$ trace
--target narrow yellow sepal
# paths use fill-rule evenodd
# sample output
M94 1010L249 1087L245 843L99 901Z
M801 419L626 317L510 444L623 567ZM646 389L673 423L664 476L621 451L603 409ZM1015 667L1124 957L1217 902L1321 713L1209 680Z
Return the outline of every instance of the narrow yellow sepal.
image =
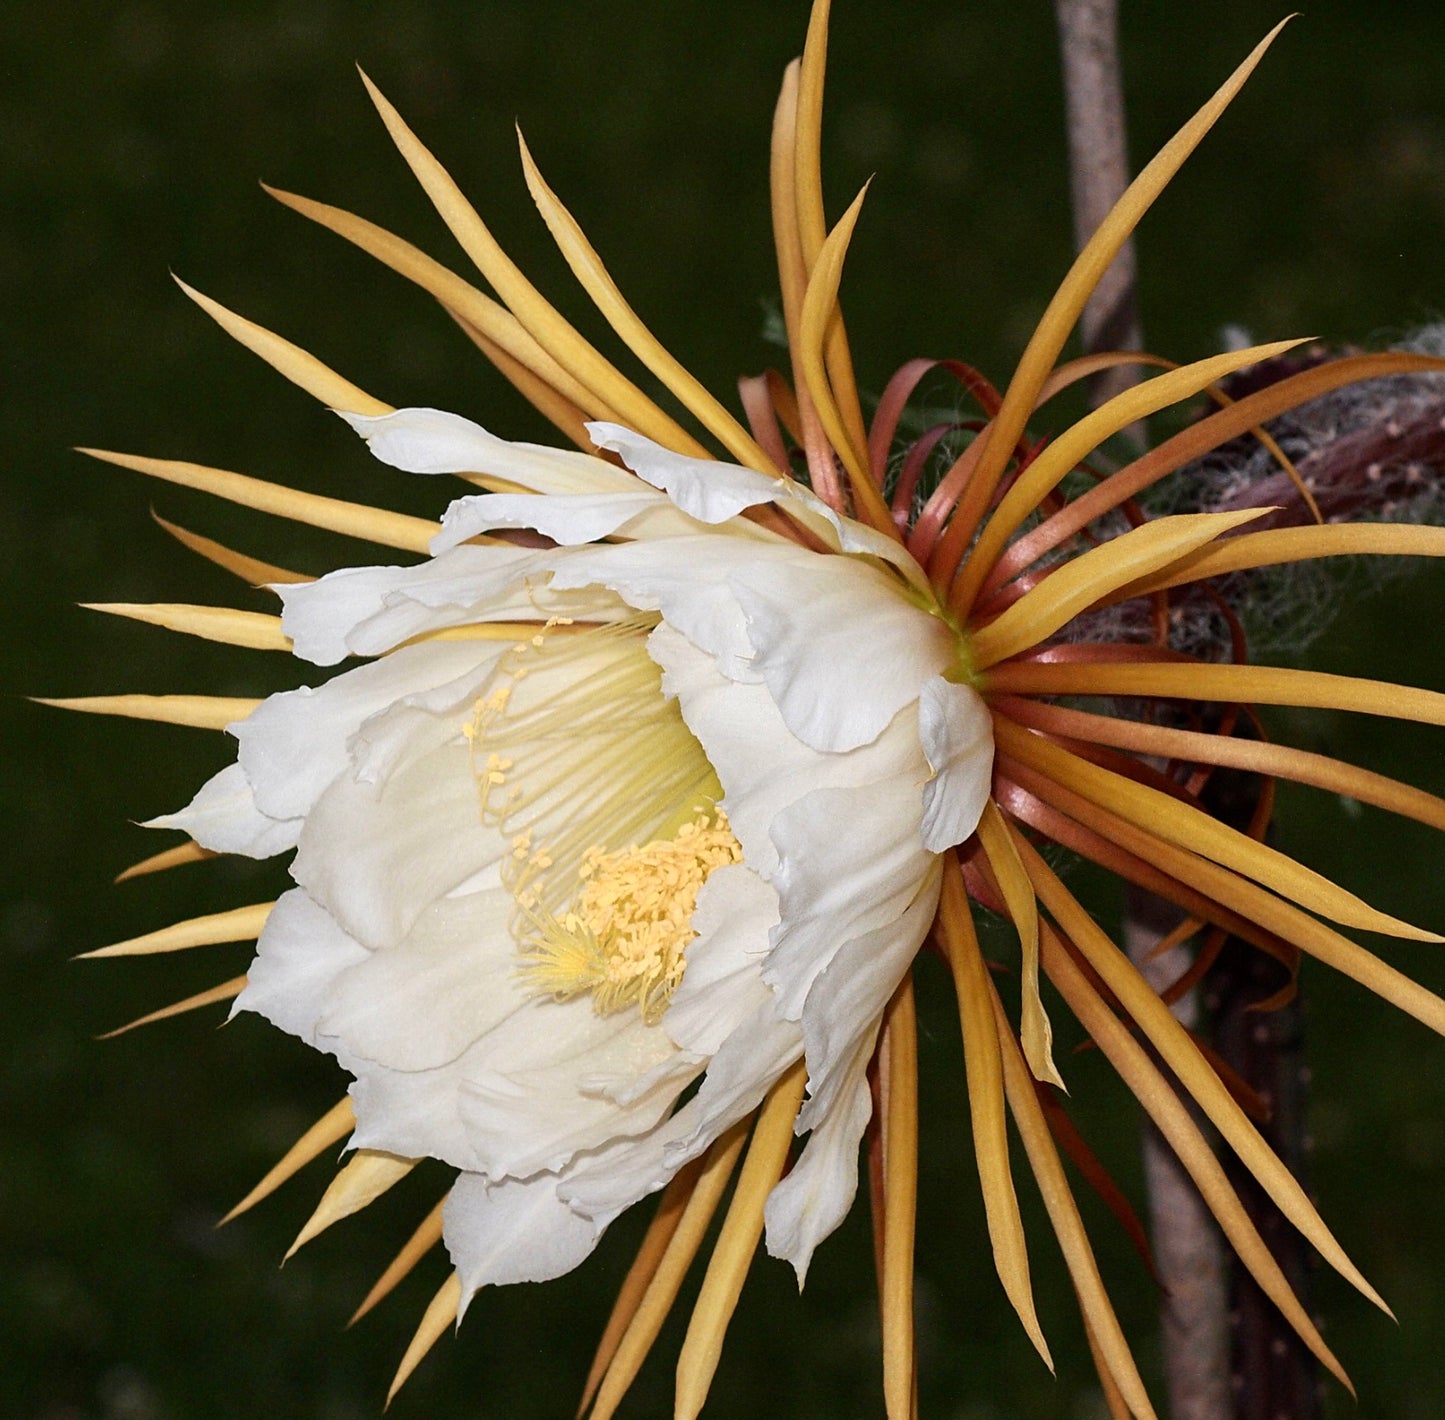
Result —
M245 975L240 975L209 989L162 1008L152 1011L97 1037L101 1040L113 1039L134 1029L214 1004L235 998L243 990L247 979Z
M1327 1346L1247 1214L1210 1147L1177 1094L1122 1023L1112 1014L1048 928L1043 932L1044 965L1076 1016L1154 1121L1194 1183L1237 1255L1315 1357L1354 1394L1348 1376ZM1344 1275L1387 1312L1380 1298L1346 1258L1294 1180L1246 1121L1253 1140L1230 1138L1237 1152L1286 1214ZM1189 1041L1197 1063L1179 1081L1218 1125L1211 1101L1221 1094L1233 1104L1217 1077ZM1162 1042L1135 1008L1147 994L1171 1022L1173 1018L1140 976L1122 1003L1158 1048ZM1288 1206L1266 1175L1285 1180ZM1097 967L1095 958L1070 928L1070 936ZM1174 1021L1176 1035L1188 1043L1187 1033ZM1173 1069L1179 1055L1164 1054Z
M1372 1302L1389 1312L1382 1299L1349 1259L1297 1181L1264 1140L1189 1035L1124 954L1097 925L1029 843L1020 837L1016 841L1041 901L1195 1102L1293 1225L1307 1237L1325 1260ZM1081 993L1074 984L1082 976L1057 942L1050 953L1050 933L1044 930L1044 966L1084 1026L1119 1068L1115 1050L1105 1041L1116 1036L1129 1040L1130 1053L1143 1051L1108 1010L1088 1003L1098 998L1091 987ZM1158 1100L1182 1115L1191 1131L1198 1132L1174 1092L1160 1083L1134 1091L1148 1109ZM1201 1146L1230 1206L1244 1212L1201 1136ZM1216 1198L1205 1196L1219 1217ZM1180 1158L1200 1182L1188 1159ZM1303 1309L1294 1301L1295 1314L1303 1316ZM1231 1233L1236 1250L1244 1251Z
M393 141L454 236L522 326L554 360L615 411L624 425L678 452L706 458L708 452L597 351L532 285L500 246L448 173L403 121L395 109L363 72L361 77Z
M505 353L588 418L616 418L614 412L552 358L505 307L426 254L385 229L344 210L263 184L264 191L285 205L345 239L434 297L453 317Z
M441 1240L443 1229L443 1211L446 1199L442 1198L429 1213L370 1290L347 1323L348 1328L357 1322L384 1299L405 1276L409 1274L424 1255Z
M694 1420L703 1407L721 1354L724 1338L762 1232L765 1202L785 1166L806 1079L804 1064L800 1060L773 1088L759 1114L734 1195L708 1265L677 1364L673 1420Z
M206 860L218 855L192 840L149 856L130 866L115 877L115 884L187 864Z
M821 138L830 12L830 0L814 0L798 75L795 131L791 156L797 230L806 273L813 272L825 243L827 228L821 168ZM867 448L867 437L845 325L840 311L828 329L823 350L830 384L851 443L858 449Z
M1439 1034L1445 1035L1445 1000L1292 903L1212 860L1178 847L1160 835L1141 828L1080 796L1061 789L1056 795L1051 781L1042 777L1033 788L1036 793L1108 840L1203 896L1189 905L1198 915L1268 949L1267 937L1280 938L1352 979ZM1219 904L1220 912L1211 912L1209 901Z
M452 1272L429 1304L396 1372L387 1394L383 1409L388 1409L392 1400L418 1365L445 1331L456 1323L461 1305L461 1284L457 1272Z
M998 716L994 725L998 747L1046 775L1049 780L1118 816L1152 836L1208 859L1262 885L1305 908L1351 927L1419 941L1439 942L1445 939L1377 910L1353 894L1282 853L1169 794L1095 764Z
M993 1010L1002 1059L1007 1100L1074 1285L1080 1306L1104 1368L1137 1420L1157 1420L1154 1411L1098 1269L1097 1263L1028 1069L996 991L990 983Z
M701 1173L704 1160L694 1159L681 1168L663 1190L656 1209L617 1295L595 1352L576 1412L576 1420L582 1420L611 1364L678 1228Z
M1011 1172L1004 1100L1001 1050L991 1002L992 988L979 946L956 858L945 856L938 928L957 994L964 1047L967 1088L976 1159L996 1270L1006 1293L1029 1338L1051 1371L1055 1369L1034 1306L1026 1241Z
M79 960L166 953L203 946L257 939L275 903L269 902L191 918L162 929L78 955Z
M793 159L796 225L808 271L816 262L827 233L826 213L821 174L821 137L831 0L813 0L802 58L798 68L796 114Z
M911 971L903 978L885 1013L879 1046L880 1082L882 1087L883 1237L880 1287L885 1413L889 1420L913 1420L916 1401L916 1360L914 1310L914 1273L918 1171L918 1095L917 1020Z
M221 730L248 717L262 701L256 699L187 695L118 694L114 695L63 698L31 697L37 703L83 713L100 714L165 723L185 727Z
M213 540L192 532L159 516L152 510L152 517L163 529L188 549L237 576L254 588L278 583L293 584L310 582L313 578L234 551Z
M769 474L781 473L752 437L720 403L659 341L628 303L578 223L543 178L519 129L518 138L525 177L531 194L558 247L584 290L629 349L742 465Z
M302 1168L351 1132L355 1126L355 1117L350 1097L344 1097L307 1130L286 1153L263 1177L216 1225L221 1226L239 1216L267 1197Z
M454 316L461 330L506 379L573 444L581 451L593 454L597 452L586 427L588 415L541 377L535 374L470 322ZM487 479L483 486L499 481ZM605 418L603 413L592 417Z
M195 489L253 509L397 549L425 554L440 528L439 523L383 509L296 490L245 475L181 461L164 460L81 447L76 452L165 481Z
M1120 590L1111 600L1124 600L1167 588L1243 570L1339 555L1445 556L1445 527L1387 523L1357 523L1277 529L1238 536L1216 546L1203 548L1174 567L1164 569Z
M1039 984L1039 920L1036 897L1006 821L996 803L988 801L978 827L979 837L1003 896L1021 945L1021 1002L1020 1031L1025 1057L1035 1078L1066 1089L1052 1056L1052 1027L1042 1001Z
M685 1274L695 1256L741 1152L752 1117L747 1118L719 1137L708 1151L696 1183L676 1227L600 1384L590 1420L610 1420L642 1365L673 1304Z
M1280 21L1201 108L1140 172L1079 254L1036 327L1007 390L974 479L979 509L986 507L1006 467L1041 390L1093 290L1139 221L1243 86L1287 21Z
M969 631L969 646L972 663L980 671L1036 645L1119 588L1174 563L1236 527L1260 517L1267 510L1253 509L1232 513L1176 515L1152 519L1056 566L1032 589L987 625Z
M1027 467L999 503L971 549L950 595L950 605L965 615L1011 537L1044 499L1083 459L1107 439L1133 423L1196 394L1235 371L1277 357L1304 342L1298 338L1222 354L1167 371L1123 391L1061 433Z
M384 415L393 412L393 407L375 398L339 375L300 347L234 312L172 275L179 287L229 334L286 378L330 408L344 412L370 416Z
M796 155L799 109L800 60L793 60L785 70L774 112L770 146L770 201L774 242L788 345L793 360L796 382L801 389L803 384L797 362L802 302L807 283L809 264L805 256L799 222ZM819 247L826 230L820 222Z
M1163 661L1106 663L1013 663L991 667L986 677L989 690L1035 695L1177 698L1193 702L1215 701L1227 704L1274 704L1350 711L1445 726L1445 693L1384 682L1304 670L1250 665Z
M288 1260L304 1245L338 1221L363 1209L411 1172L419 1161L372 1149L359 1149L334 1177L316 1208L286 1252L283 1260Z
M831 328L839 318L838 293L846 252L867 192L865 185L824 242L809 277L802 305L797 356L807 389L824 430L847 471L857 515L878 530L897 537L897 528L870 471L866 444L846 425L825 358Z
M291 639L282 633L280 616L231 608L183 604L80 603L85 608L123 617L204 639L242 648L288 651L292 649Z
M1276 778L1284 778L1378 807L1445 831L1445 799L1396 780L1323 755L1260 740L1189 731L1047 705L1036 724L1045 731L1168 759L1226 766Z

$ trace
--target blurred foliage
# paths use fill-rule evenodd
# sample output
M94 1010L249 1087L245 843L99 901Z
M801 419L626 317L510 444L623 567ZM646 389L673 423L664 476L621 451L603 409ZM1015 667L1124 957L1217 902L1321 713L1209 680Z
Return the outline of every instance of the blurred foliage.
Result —
M93 1034L244 969L244 946L135 963L68 964L72 952L277 891L276 867L218 862L111 889L110 876L157 846L132 821L177 807L227 756L219 736L42 712L20 696L127 690L259 694L291 683L282 658L225 650L76 610L77 600L235 600L235 584L171 544L146 507L281 564L314 571L371 552L76 458L72 442L195 460L430 513L448 493L376 466L348 431L221 336L168 282L166 267L304 345L388 401L454 408L513 438L546 433L426 299L258 193L255 175L380 219L449 261L453 250L388 143L349 67L359 59L436 150L530 274L580 312L521 183L510 126L514 118L640 312L714 390L778 358L761 337L774 291L766 197L766 137L777 78L804 33L802 0L658 5L568 0L235 0L224 7L159 0L11 0L0 45L0 227L5 505L0 550L6 623L0 809L11 830L0 924L5 1160L0 1172L0 1365L7 1415L70 1417L374 1416L418 1313L445 1271L437 1256L350 1334L344 1320L443 1183L427 1169L278 1272L274 1265L322 1187L319 1164L270 1203L219 1233L213 1222L345 1086L330 1064L251 1017L216 1032L217 1010L100 1045ZM1378 7L1320 0L1298 21L1141 230L1143 320L1153 349L1187 359L1216 348L1220 324L1346 340L1407 328L1440 311L1445 216L1445 12L1432 0ZM876 171L843 291L865 387L914 354L960 355L1002 379L1069 257L1068 206L1051 6L841 0L835 18L825 142L833 213ZM1372 1417L1445 1415L1437 1336L1445 1320L1445 1225L1437 1205L1445 1159L1445 1046L1321 972L1307 973L1315 1072L1316 1190L1343 1240L1402 1317L1397 1329L1325 1278L1317 1300ZM1035 1232L1040 1306L1060 1367L1054 1381L1030 1352L992 1277L970 1158L955 1021L924 968L925 1147L919 1285L925 1415L1081 1420L1101 1413L1069 1295L1044 1229ZM716 1414L877 1415L878 1347L864 1208L820 1254L801 1302L780 1263L756 1267L716 1385ZM621 1222L589 1265L563 1282L487 1295L402 1393L393 1414L567 1415L642 1219ZM1132 148L1141 162L1210 91L1275 16L1249 0L1190 6L1123 0ZM1439 849L1425 832L1352 817L1336 800L1284 795L1279 842L1393 910L1440 926ZM1439 574L1398 582L1347 611L1311 664L1440 686ZM1284 734L1441 790L1445 783L1438 734L1297 715ZM1080 1120L1126 1183L1137 1183L1135 1116L1087 1054L1067 1064ZM1108 1275L1151 1366L1153 1296L1124 1240L1094 1208ZM667 1414L674 1333L640 1379L630 1414ZM1445 986L1431 948L1392 948L1392 959Z

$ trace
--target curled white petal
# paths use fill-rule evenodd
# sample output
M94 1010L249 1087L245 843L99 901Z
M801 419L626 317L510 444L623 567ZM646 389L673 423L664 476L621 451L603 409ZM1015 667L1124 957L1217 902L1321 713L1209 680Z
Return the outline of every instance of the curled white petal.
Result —
M802 1008L801 1024L806 1058L809 1064L808 1097L797 1119L799 1130L816 1128L837 1108L840 1095L848 1088L849 1073L860 1049L871 1051L881 1013L909 968L933 920L939 892L939 875L935 868L912 903L899 917L849 940L839 949L813 985Z
M474 623L543 615L570 614L574 606L545 606L549 555L535 550L501 546L460 547L415 566L346 568L310 583L278 584L275 589L283 601L282 630L293 639L295 655L320 665L334 665L351 655L378 655L420 635Z
M857 1190L859 1142L873 1110L865 1072L872 1041L866 1050L860 1048L852 1061L836 1105L813 1130L798 1160L788 1175L773 1189L765 1206L766 1244L769 1254L791 1262L802 1288L814 1253L819 1243L838 1227L851 1207Z
M749 557L786 558L792 554L786 546L750 545L716 533L653 543L636 543L574 549L555 556L552 589L565 592L600 587L608 589L639 610L660 612L666 622L697 647L713 656L724 676L737 680L759 680L745 617L728 579L741 560Z
M791 732L816 749L839 754L873 741L901 708L915 701L923 684L948 666L956 644L949 627L911 601L895 578L862 560L799 551L786 559L740 561L730 581L744 614L756 670L760 671Z
M966 840L976 830L991 790L994 747L991 716L980 695L970 687L936 677L925 684L919 698L919 733L924 752L934 773L924 788L922 835L925 846L935 854Z
M333 1046L320 1038L318 1026L328 1005L337 975L368 958L367 950L342 930L329 913L302 890L296 888L281 897L269 915L258 942L257 952L248 970L246 986L233 1005L232 1015L251 1010L318 1049L334 1054Z
M382 724L406 738L406 754L379 782L362 782L348 774L340 775L317 800L301 835L292 877L328 908L347 931L373 948L392 944L402 939L429 905L498 863L505 846L479 823L476 789L461 726L403 707L388 713Z
M477 535L500 529L531 529L564 545L581 545L615 535L639 538L682 535L698 530L697 525L655 491L639 485L633 490L612 493L544 496L537 494L483 494L462 498L451 504L443 518L443 530L431 543L432 552L441 553Z
M717 869L701 888L692 923L698 935L688 949L686 974L672 997L661 1026L680 1049L708 1057L716 1053L730 1034L754 1011L769 1004L772 994L761 978L769 933L778 920L778 893L749 867L738 864Z
M782 1012L798 1019L812 984L849 940L899 923L936 871L936 860L923 849L919 835L919 784L906 780L884 780L865 787L819 789L808 794L779 815L772 830L780 861L774 880L780 899L780 923L774 930L764 976L777 993ZM888 997L885 993L875 1006L880 1012Z
M588 423L587 430L597 447L619 453L630 469L652 486L665 492L678 507L703 524L721 524L733 519L744 510L790 496L789 481L752 470L712 460L680 455L622 426L605 422Z
M450 685L458 687L455 700L464 700L469 687L501 649L500 644L446 643L406 648L317 688L304 687L270 697L233 730L239 743L238 761L259 808L276 819L300 819L311 810L322 791L349 766L353 736L369 718L400 703L415 704L421 696Z
M341 417L366 440L372 454L382 462L405 471L424 474L488 474L542 494L623 491L635 485L635 480L608 462L584 453L504 440L464 417L433 409L409 407L384 416L365 416L338 411Z

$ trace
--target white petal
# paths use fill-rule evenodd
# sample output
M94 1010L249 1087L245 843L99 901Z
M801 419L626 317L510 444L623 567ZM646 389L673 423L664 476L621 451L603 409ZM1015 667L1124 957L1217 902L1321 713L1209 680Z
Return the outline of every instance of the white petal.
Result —
M808 1098L799 1115L799 1130L812 1128L836 1107L840 1092L847 1088L847 1076L859 1051L871 1052L883 1011L916 956L935 916L941 875L935 870L923 885L915 901L899 917L845 943L815 981L802 1009L802 1031L808 1070Z
M771 993L762 980L761 967L769 945L769 932L778 920L778 893L748 867L738 863L715 870L699 892L693 923L697 936L686 950L686 969L660 1024L680 1048L699 1055L712 1055L747 1016L770 1000Z
M461 1170L480 1171L484 1166L459 1110L460 1065L456 1062L432 1072L404 1073L370 1065L363 1061L350 1066L357 1078L349 1091L357 1121L350 1143L353 1148L373 1149L406 1157L432 1157Z
M851 1065L835 1109L813 1130L794 1168L772 1191L764 1208L768 1254L785 1259L793 1264L802 1288L815 1247L841 1223L851 1206L857 1191L859 1142L873 1110L865 1072L870 1054L860 1050Z
M406 471L425 474L476 473L492 475L540 493L569 493L624 490L635 486L635 479L605 460L580 452L503 440L461 416L432 409L410 407L379 418L341 412L341 417L367 441L373 455L383 462Z
M775 1080L798 1058L802 1041L796 1023L780 1021L772 1011L761 1011L728 1038L696 1094L683 1107L645 1133L581 1154L569 1165L559 1191L564 1200L589 1216L609 1217L667 1184L683 1164L703 1153L722 1133L757 1107Z
M656 542L584 548L557 555L552 586L558 590L605 585L638 610L656 610L694 645L711 653L727 678L754 682L761 674L792 733L818 750L839 753L871 742L903 706L914 702L924 682L948 668L957 651L952 631L911 599L898 579L857 558L814 553L786 543L748 543L730 536L707 535Z
M374 783L362 783L348 773L338 777L317 801L302 832L292 874L356 938L372 948L398 943L430 904L499 861L506 848L498 834L481 823L476 786L460 724L400 706L379 717L381 729L392 728L408 752Z
M418 565L347 568L310 583L278 584L275 589L283 600L282 629L293 639L295 654L318 665L332 665L351 655L376 655L420 634L474 622L537 616L541 604L528 593L535 587L545 588L550 554L546 551L493 545L460 547Z
M337 974L318 1025L319 1034L344 1042L347 1054L401 1072L431 1071L452 1063L528 999L519 986L515 950L506 929L514 903L506 890L496 889L438 901L427 908L402 942L374 952Z
M334 1044L319 1038L317 1026L330 1003L330 994L337 975L367 958L367 950L344 932L327 911L300 889L284 893L270 913L257 945L257 953L248 971L246 986L233 1005L231 1015L252 1010L317 1049L334 1054Z
M689 1059L678 1073L655 1068L676 1059L677 1049L658 1027L645 1025L636 1009L599 1016L586 998L565 1002L535 999L484 1037L465 1064L458 1106L485 1173L522 1177L562 1167L578 1153L651 1130L666 1117L684 1084L697 1075L700 1066ZM633 1096L624 1108L605 1088L606 1081L651 1075L652 1087Z
M746 509L789 497L788 482L775 476L715 460L694 458L676 453L620 425L600 421L587 424L588 433L598 447L619 453L629 468L654 487L663 490L677 506L692 517L706 524L724 524ZM763 530L753 527L750 535L759 535Z
M271 817L257 808L252 788L239 764L231 764L207 781L185 809L149 820L144 826L183 830L204 847L214 851L263 858L278 854L295 846L301 825L299 817ZM245 731L251 724L250 718L232 727L233 734ZM252 716L266 709L265 703Z
M415 703L420 696L441 686L457 685L460 699L505 648L505 643L473 642L440 642L407 648L336 677L318 688L304 688L270 697L234 730L240 745L238 759L263 811L277 818L299 818L309 811L323 789L348 767L350 739L369 718L397 703Z
M550 1280L574 1269L591 1253L609 1220L586 1219L559 1200L555 1176L491 1183L477 1175L464 1173L453 1185L443 1209L443 1238L462 1285L463 1308L481 1286Z
M699 1076L706 1062L700 1055L678 1050L667 1056L650 1069L634 1072L604 1074L596 1073L579 1079L578 1087L583 1093L603 1097L626 1109L665 1088L670 1099L674 1099Z
M927 576L896 538L836 513L804 485L792 480L712 460L701 460L679 455L619 425L597 422L587 426L598 446L620 453L629 467L654 486L665 489L677 505L702 522L722 524L746 508L771 501L783 507L827 545L845 553L858 553L892 563L917 590L931 596ZM745 522L734 523L729 530L758 536L763 531Z
M912 718L903 712L895 725L871 744L843 754L826 754L810 748L790 732L765 685L730 682L711 659L664 622L649 637L649 654L664 669L664 692L677 697L685 722L702 745L721 780L730 825L743 847L746 864L766 879L771 879L778 861L770 831L776 816L816 787L858 787L903 776L921 783L926 773Z
M639 611L660 611L665 620L696 646L714 656L723 675L731 679L758 681L744 615L728 579L740 562L794 556L798 551L781 545L755 544L717 534L702 534L695 537L576 549L556 555L552 586L556 591L606 586Z
M495 1180L572 1167L576 1158L653 1132L700 1065L663 1042L663 1063L678 1061L677 1071L656 1067L658 1051L634 1050L627 1022L596 1017L588 1002L557 1003L530 998L511 1005L501 1026L484 1033L456 1059L428 1070L399 1070L355 1056L342 1036L320 1037L358 1078L351 1091L357 1118L352 1145L414 1157L429 1156ZM633 1080L651 1079L622 1106L614 1097L584 1090L603 1070L621 1079L631 1060ZM548 1009L570 1016L560 1031ZM465 1001L450 1014L453 1022L465 1017ZM331 1016L328 1025L350 1025Z
M688 1128L685 1108L644 1134L617 1140L575 1158L558 1181L558 1196L584 1216L606 1220L666 1185L685 1160L668 1158L669 1146L682 1138Z
M753 665L762 675L792 732L817 750L844 752L873 741L900 709L916 700L924 682L948 668L957 651L954 635L942 621L911 602L896 578L857 558L801 552L786 559L750 560L734 569L730 584L747 619L747 634L755 653Z
M634 487L628 491L578 495L488 494L469 496L453 502L443 517L443 531L430 543L433 553L440 553L478 534L500 529L532 529L564 545L587 544L615 534L635 538L672 537L700 531L696 521L681 513L667 498L633 480Z
M799 1018L808 989L847 941L897 924L936 871L936 859L922 848L919 832L919 785L905 779L853 789L822 789L808 795L779 816L772 830L781 861L773 882L779 889L782 921L773 934L773 948L764 967L764 977L778 993L781 1011L790 1018Z
M938 678L925 683L919 701L919 730L921 744L934 775L923 789L923 842L931 852L940 852L966 840L975 831L991 791L994 748L991 716L980 695L970 687Z
M704 1151L723 1132L759 1106L774 1083L803 1053L802 1033L798 1023L781 1018L774 1001L767 1001L730 1033L708 1065L707 1072L695 1096L675 1118L688 1124L689 1133L668 1147L665 1160L674 1167Z

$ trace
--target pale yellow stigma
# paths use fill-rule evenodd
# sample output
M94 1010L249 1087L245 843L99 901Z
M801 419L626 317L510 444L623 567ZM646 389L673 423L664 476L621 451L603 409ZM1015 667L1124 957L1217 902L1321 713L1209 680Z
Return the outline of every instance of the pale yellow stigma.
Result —
M597 1013L608 1014L636 1005L649 1025L659 1020L685 971L685 950L696 935L691 924L699 891L715 869L742 860L742 851L720 807L684 823L673 837L610 852L598 846L586 850L578 874L580 885L571 909L555 918L541 920L522 957L524 978L539 990L563 1001L590 992Z

